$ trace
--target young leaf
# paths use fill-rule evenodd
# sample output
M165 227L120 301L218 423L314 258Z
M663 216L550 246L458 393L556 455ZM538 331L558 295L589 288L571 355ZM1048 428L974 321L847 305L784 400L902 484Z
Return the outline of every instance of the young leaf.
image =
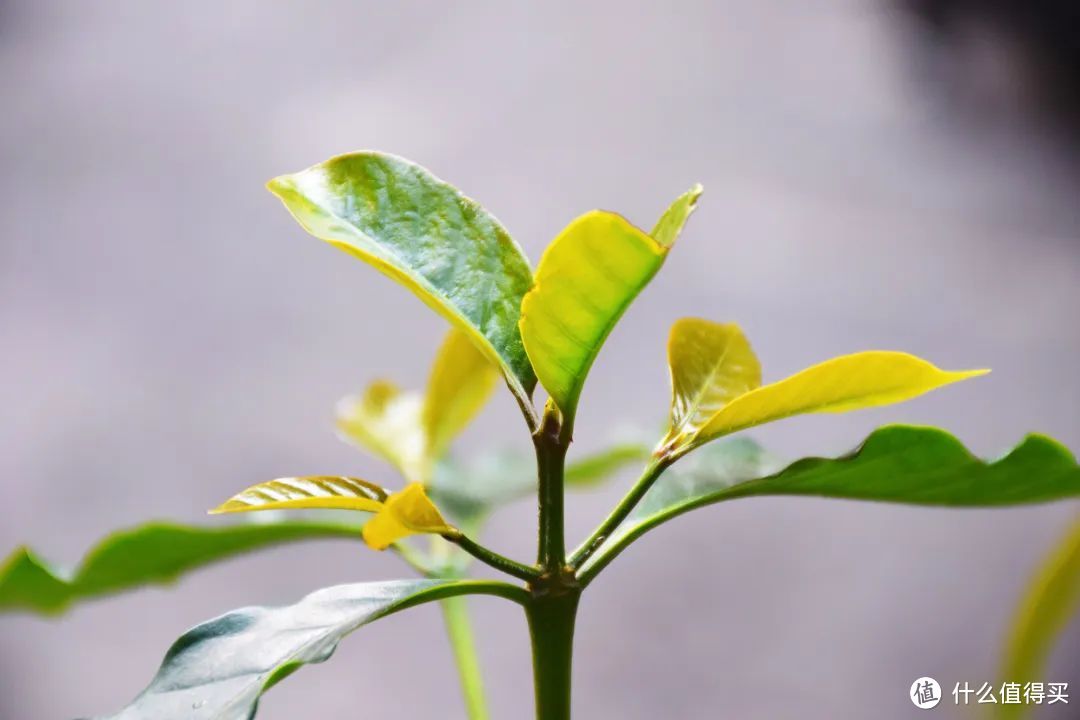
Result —
M741 329L736 324L720 324L696 318L685 318L676 322L670 333L668 347L672 392L672 403L670 417L670 437L689 437L706 425L713 416L732 400L760 386L761 382L761 371L759 363Z
M1013 621L1002 670L1002 681L1023 683L1042 680L1047 659L1061 633L1080 608L1080 522L1074 522L1073 526L1042 563L1019 606ZM1002 705L1002 715L1016 717L1024 714L1023 706Z
M371 512L376 514L363 527L363 537L369 546L377 550L385 549L398 540L416 533L442 534L456 532L442 517L439 511L426 495L422 484L415 482L409 484L400 492L389 494L379 486L356 478L329 476L312 476L274 480L249 487L209 513L213 514L288 509L329 509Z
M28 548L17 548L0 566L0 611L26 611L44 614L60 614L77 601L95 598L144 586L171 583L189 571L235 556L284 543L323 538L360 539L360 525L324 522L279 521L273 523L219 527L186 526L168 523L151 523L111 534L92 548L74 572L66 572L44 561Z
M422 422L426 437L426 455L429 465L433 463L445 453L451 442L471 421L483 406L494 388L497 375L496 369L464 333L453 328L446 337L433 364L422 411Z
M689 510L734 498L771 495L796 495L957 507L998 506L1051 501L1080 495L1080 467L1068 449L1046 436L1031 435L998 461L986 462L973 456L956 438L936 428L895 425L876 429L855 452L835 459L805 458L771 475L766 468L775 461L759 452L732 472L725 459L729 448L722 443L716 456L705 448L675 465L662 475L632 517L625 521L601 549L586 562L582 577L591 577L635 539L652 528Z
M217 514L269 510L294 509L331 509L378 512L386 505L387 493L381 487L360 479L335 476L308 476L276 479L249 487L209 513Z
M603 343L630 304L658 271L701 192L700 187L696 187L676 200L657 225L658 237L647 235L620 216L608 212L594 211L575 219L558 235L544 252L536 273L535 284L523 299L520 324L522 339L537 376L570 425L585 379Z
M511 389L526 407L536 381L517 328L522 298L532 284L531 268L520 248L492 215L448 184L417 165L395 156L372 152L361 152L339 156L301 172L272 179L268 185L307 232L361 259L402 284L465 333L503 373Z
M236 610L192 628L173 644L149 686L110 720L163 720L177 718L188 720L249 720L254 717L261 694L304 665L328 660L344 637L364 625L398 611L427 602L470 594L498 595L521 603L521 590L505 583L470 581L403 580L337 586L314 592L293 605L273 608L253 607Z
M366 449L390 463L409 481L425 481L428 470L427 449L428 442L423 423L424 401L420 394L402 392L398 387L387 381L376 381L369 386L363 395L346 397L338 403L336 423L342 437Z
M657 241L661 246L669 248L674 244L695 208L698 201L703 192L703 187L699 184L695 184L692 188L678 197L664 212L650 233L651 237Z
M389 381L375 381L360 397L350 396L340 401L336 410L338 430L344 438L368 450L392 464L411 482L429 483L435 463L446 451L450 443L468 424L489 398L497 377L497 370L461 330L451 329L439 350L432 367L426 393L403 392Z
M438 509L427 496L421 483L411 483L402 490L389 496L382 510L366 523L363 530L363 537L370 547L377 550L383 550L404 537L417 533L442 534L457 532L444 519Z
M926 361L906 353L885 351L868 351L837 357L806 369L776 383L758 387L759 371L756 359L737 326L716 324L698 320L676 322L669 339L669 363L673 389L672 426L661 445L676 457L715 438L766 423L802 414L848 411L902 402L951 383L985 374L989 370L943 371Z

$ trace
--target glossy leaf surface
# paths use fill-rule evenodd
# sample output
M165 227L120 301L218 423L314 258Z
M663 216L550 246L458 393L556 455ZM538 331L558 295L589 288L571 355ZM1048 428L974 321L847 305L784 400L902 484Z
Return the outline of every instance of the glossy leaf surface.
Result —
M332 655L341 639L364 625L399 610L433 600L473 593L497 593L503 584L460 581L409 580L344 585L316 591L292 606L241 608L197 626L180 637L167 652L162 665L148 687L130 705L109 718L116 720L248 720L254 717L262 693L306 664L323 662Z
M1025 683L1031 681L1038 682L1046 680L1044 671L1051 652L1064 629L1080 611L1080 521L1078 521L1052 550L1038 569L1019 607L1013 622L1001 675L1002 681ZM1002 714L1011 717L1018 717L1026 713L1024 707L1002 705Z
M731 461L727 444L721 443L717 452L709 446L679 461L662 476L630 519L624 522L603 547L586 566L604 565L630 541L662 522L697 507L741 497L773 495L797 495L958 507L998 506L1051 501L1080 495L1080 467L1069 450L1048 437L1032 434L1002 458L988 463L974 456L953 436L936 428L896 425L876 429L855 452L836 458L806 458L772 474L766 469L777 462L759 451L736 453Z
M0 611L26 611L44 614L59 614L76 602L146 586L171 583L192 570L245 553L286 543L325 538L360 539L360 524L277 521L272 523L218 527L203 527L164 523L151 523L111 534L91 549L74 572L68 572L42 560L37 554L25 547L16 549L0 566Z
M657 224L662 236L655 238L646 234L621 217L610 212L594 211L575 219L556 237L545 251L536 272L535 284L522 302L521 335L537 376L564 416L572 420L585 379L604 341L634 299L658 271L683 224L689 216L700 190L696 188L679 199Z
M276 479L249 487L210 512L216 514L271 510L298 509L329 509L377 512L383 509L388 494L379 486L357 478L333 476L308 476Z
M669 363L673 390L672 425L662 444L678 455L715 438L799 414L843 412L901 402L954 382L985 374L988 370L944 371L922 359L906 353L887 351L867 351L837 357L813 366L776 383L760 386L760 371L750 346L737 327L693 319L676 322L669 339Z
M267 185L309 233L363 260L410 289L426 303L467 334L503 372L513 392L526 401L536 383L517 327L522 298L532 285L532 270L522 251L496 219L476 203L420 166L394 156L369 151L339 156L295 174L277 177Z

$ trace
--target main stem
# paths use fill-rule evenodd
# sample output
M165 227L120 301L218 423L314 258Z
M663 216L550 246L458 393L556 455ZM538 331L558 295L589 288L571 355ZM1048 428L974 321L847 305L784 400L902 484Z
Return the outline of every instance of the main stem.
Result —
M538 565L542 574L528 583L531 596L526 608L532 646L537 720L570 720L573 638L576 613L581 590L573 571L566 562L564 523L564 463L570 440L570 428L562 426L558 414L550 406L533 436L537 456L539 517Z
M564 435L557 415L550 411L545 414L540 427L533 436L537 460L538 476L539 536L537 563L544 574L560 574L566 562L564 527L564 467L569 441Z
M554 595L536 594L527 609L533 655L536 713L537 720L571 720L571 695L573 635L580 590L575 587L564 589Z

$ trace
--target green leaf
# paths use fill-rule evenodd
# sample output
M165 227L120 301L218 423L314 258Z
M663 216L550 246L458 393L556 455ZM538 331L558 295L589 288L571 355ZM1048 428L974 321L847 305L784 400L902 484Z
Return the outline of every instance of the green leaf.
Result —
M285 543L322 538L360 539L360 524L282 521L273 523L216 527L187 526L168 523L152 523L110 534L93 548L74 572L68 573L49 564L25 547L14 550L0 568L0 611L26 611L44 614L60 614L75 602L149 585L171 583L184 574L199 567L252 551Z
M563 415L565 425L572 425L579 397L587 375L604 342L630 304L658 271L700 194L700 188L696 187L676 200L657 226L661 234L657 238L646 234L615 213L592 211L571 222L552 242L544 252L537 270L534 285L522 301L520 324L522 339L537 376Z
M1080 609L1080 521L1077 521L1047 556L1036 572L1015 614L1005 655L1001 676L1002 681L1023 683L1044 681L1043 673L1049 656L1061 633ZM1018 717L1026 713L1024 706L1002 705L1000 709L1003 716Z
M594 487L610 479L612 475L628 465L640 463L651 456L651 448L646 445L638 443L622 443L567 463L564 472L564 482L567 488L584 489Z
M986 374L989 370L943 371L923 359L906 353L889 351L869 351L840 356L810 367L780 381L760 387L760 369L750 346L736 325L724 325L696 319L677 321L669 338L668 351L673 393L671 426L661 445L665 453L675 458L713 439L755 426L807 413L838 413L902 402L954 382Z
M536 380L521 342L518 326L522 298L533 284L529 261L499 222L479 205L420 166L388 154L361 152L339 156L300 172L271 179L268 186L309 233L361 259L403 285L466 334L503 373L511 389L527 408Z
M836 459L806 457L771 475L775 461L753 446L721 445L714 455L708 446L680 461L661 476L637 510L586 564L582 574L592 576L633 540L659 524L692 509L735 498L769 495L797 495L958 507L998 506L1051 501L1080 495L1080 467L1068 449L1046 436L1031 435L998 461L986 462L974 456L953 436L936 428L896 425L876 429L854 452Z
M345 585L318 590L291 606L271 608L257 607L238 609L202 624L182 635L166 653L163 663L151 683L132 703L111 718L118 720L247 720L255 716L260 696L272 686L295 672L301 665L323 662L331 656L342 638L366 624L400 610L431 601L469 594L497 595L518 601L523 591L510 585L495 582L411 580Z
M695 184L692 188L678 197L664 212L650 233L651 237L661 245L669 248L674 244L695 208L698 201L703 192L703 187L699 184Z

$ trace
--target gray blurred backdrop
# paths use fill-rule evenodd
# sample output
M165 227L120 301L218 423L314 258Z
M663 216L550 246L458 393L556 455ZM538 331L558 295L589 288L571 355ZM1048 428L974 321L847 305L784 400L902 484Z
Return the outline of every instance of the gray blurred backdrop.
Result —
M1035 428L1080 448L1077 359L1080 348L1080 183L1067 132L1027 111L1025 77L973 34L968 53L942 54L895 7L879 2L516 3L326 2L61 2L4 0L0 13L0 552L26 541L53 560L72 563L104 532L152 517L212 522L203 511L248 483L292 473L353 473L393 482L387 468L339 442L332 433L332 403L378 375L420 385L443 326L419 301L367 267L304 234L262 186L266 179L351 149L378 148L414 158L480 200L506 223L532 259L568 220L595 206L619 211L647 227L670 199L697 180L707 188L700 209L665 268L609 340L585 388L576 449L598 448L628 421L650 428L667 413L664 336L674 318L692 314L743 323L771 380L831 355L866 348L906 348L949 368L991 366L994 374L898 407L850 415L803 418L754 433L785 456L846 451L875 425L891 421L942 424L980 453L997 454ZM1034 562L1077 512L1076 504L997 511L949 511L810 500L759 499L703 510L649 536L612 566L582 604L575 669L578 718L903 718L920 716L905 696L915 677L931 674L945 685L992 680L1007 618ZM190 625L238 605L289 602L322 585L403 575L395 558L334 541L292 547L218 565L179 584L80 607L61 621L0 617L0 719L68 718L117 710L145 685L171 640ZM376 624L347 640L332 663L305 669L267 695L260 718L461 718L456 680L436 607L426 607ZM511 605L482 598L473 603L494 717L518 720L532 712L525 621ZM461 442L461 454L490 443L528 445L512 400L503 392ZM533 551L535 510L526 502L499 515L485 540L524 559ZM570 537L586 534L631 479L569 501ZM1056 654L1050 679L1072 682L1080 704L1075 631ZM976 69L968 82L953 72L969 60Z

